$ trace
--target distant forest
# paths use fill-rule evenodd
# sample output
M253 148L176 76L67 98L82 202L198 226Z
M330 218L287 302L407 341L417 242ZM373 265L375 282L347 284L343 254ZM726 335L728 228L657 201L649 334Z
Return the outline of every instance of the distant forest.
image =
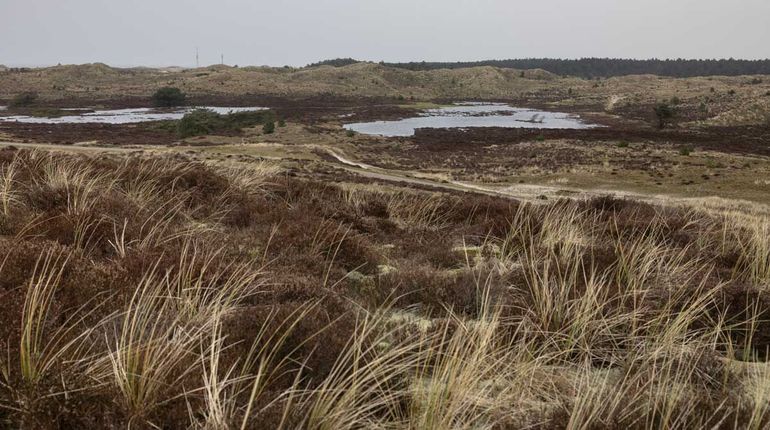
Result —
M533 59L494 60L471 62L421 62L399 63L380 63L388 66L412 70L452 69L483 66L518 69L542 69L555 74L590 78L620 76L642 74L650 74L662 76L681 77L707 76L720 75L726 76L770 74L770 60L740 60L732 59L710 60L661 60L657 59L643 60L601 58L565 59ZM356 63L357 60L348 58L322 61L308 66L328 65L338 67Z

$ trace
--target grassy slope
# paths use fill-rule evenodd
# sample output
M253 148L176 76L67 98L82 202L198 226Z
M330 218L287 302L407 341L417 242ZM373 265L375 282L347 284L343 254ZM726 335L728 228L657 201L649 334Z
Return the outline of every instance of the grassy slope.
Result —
M507 200L388 189L360 183L334 184L288 178L272 164L208 165L175 157L132 158L3 151L0 155L0 234L2 320L0 335L0 423L11 427L44 428L160 427L169 428L403 428L426 429L465 428L762 428L770 424L765 358L770 339L767 323L770 248L766 207L660 207L608 198L529 205Z

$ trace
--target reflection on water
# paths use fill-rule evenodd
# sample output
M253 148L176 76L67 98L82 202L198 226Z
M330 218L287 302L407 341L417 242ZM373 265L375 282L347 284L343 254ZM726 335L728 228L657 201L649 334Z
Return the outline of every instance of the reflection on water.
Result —
M505 104L487 103L465 103L452 106L426 110L416 117L393 121L380 121L361 123L347 124L343 128L364 134L390 137L414 135L416 129L423 128L461 128L484 127L527 128L556 129L583 129L596 127L596 125L585 123L575 116L565 113L542 111L530 109L516 108Z
M208 109L221 114L264 110L268 108L256 107L190 107L181 109L162 110L149 108L106 110L98 110L75 115L68 115L56 117L37 117L20 115L16 116L0 116L0 122L12 122L46 124L74 124L93 123L116 124L124 124L166 120L178 120L191 111L199 108ZM77 111L83 109L61 109L65 110L73 110Z

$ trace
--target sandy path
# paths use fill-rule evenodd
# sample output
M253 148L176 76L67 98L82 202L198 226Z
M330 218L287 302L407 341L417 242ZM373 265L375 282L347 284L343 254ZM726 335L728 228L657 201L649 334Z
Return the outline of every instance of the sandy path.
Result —
M526 200L532 200L542 198L541 196L566 197L559 194L565 190L559 188L536 185L512 185L499 189L456 181L448 181L444 182L410 176L406 173L398 172L369 165L351 160L336 150L325 148L328 153L338 161L346 166L348 170L356 173L362 176L377 179L432 187L457 191L461 191ZM583 191L569 190L573 197L588 197L605 194L607 192L596 193L589 191Z
M620 198L629 198L656 204L681 204L701 206L708 198L680 198L663 195L649 195L619 190L584 190L528 184L514 184L501 188L496 188L457 181L440 181L410 176L408 172L394 171L370 165L353 160L338 150L323 146L317 146L316 149L323 149L337 161L340 166L351 172L367 178L396 183L416 185L446 190L467 192L514 199L535 201L543 200L543 195L549 199L560 198L580 199L606 195L613 195ZM19 148L47 150L75 153L121 153L125 154L142 151L148 153L177 152L190 149L190 147L107 147L91 145L64 145L0 141L0 146L13 146ZM747 202L752 207L758 206ZM769 209L762 205L763 210Z

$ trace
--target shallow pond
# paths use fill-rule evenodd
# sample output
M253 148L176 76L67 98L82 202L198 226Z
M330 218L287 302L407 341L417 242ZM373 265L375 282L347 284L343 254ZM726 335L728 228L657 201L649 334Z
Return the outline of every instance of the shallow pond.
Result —
M416 129L423 128L456 128L487 127L522 128L561 129L583 129L597 127L597 125L586 123L575 116L565 113L544 111L512 107L506 104L488 103L464 103L451 106L426 110L416 117L393 121L381 121L347 124L343 128L363 134L391 137L408 136L414 135Z
M98 110L70 115L54 117L39 117L18 115L14 116L0 116L0 122L12 122L42 124L77 124L92 123L115 124L125 124L167 120L179 120L187 113L199 108L211 110L220 114L256 111L268 109L260 107L187 107L189 108L171 109L136 108L128 109L106 110ZM63 110L82 111L84 109L61 109Z

